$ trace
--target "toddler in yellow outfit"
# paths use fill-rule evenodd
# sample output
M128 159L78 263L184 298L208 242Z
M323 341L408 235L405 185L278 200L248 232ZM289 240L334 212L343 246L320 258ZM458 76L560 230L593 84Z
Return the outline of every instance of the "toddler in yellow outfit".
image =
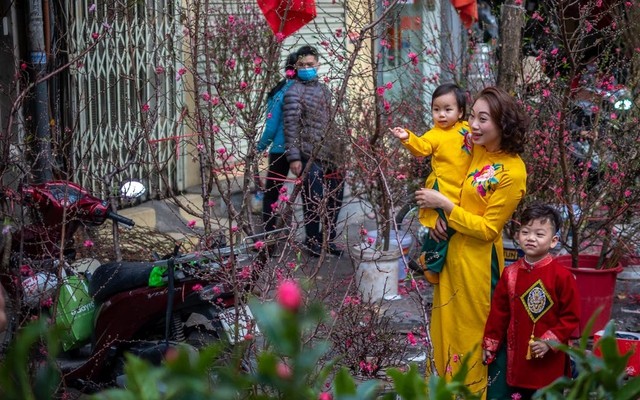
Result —
M431 107L434 127L420 137L408 130L400 127L393 128L392 132L413 155L421 157L431 156L431 163L432 171L426 180L425 187L438 190L456 205L459 204L462 185L466 177L466 173L471 162L472 146L469 125L464 119L466 108L466 95L461 88L451 82L438 86L432 95L432 102ZM438 275L443 267L449 240L437 242L427 235L422 246L421 261L427 280L432 283L438 283L439 279ZM422 208L419 213L420 222L431 229L435 227L438 216L446 223L446 217L441 209L435 209ZM448 227L447 232L449 238L455 231Z

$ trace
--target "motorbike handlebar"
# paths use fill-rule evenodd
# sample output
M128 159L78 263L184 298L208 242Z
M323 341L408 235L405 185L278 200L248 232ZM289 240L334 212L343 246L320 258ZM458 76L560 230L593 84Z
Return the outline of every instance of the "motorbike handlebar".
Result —
M136 223L132 220L116 213L111 211L107 211L107 218L108 218L116 222L126 225L130 227L134 227Z

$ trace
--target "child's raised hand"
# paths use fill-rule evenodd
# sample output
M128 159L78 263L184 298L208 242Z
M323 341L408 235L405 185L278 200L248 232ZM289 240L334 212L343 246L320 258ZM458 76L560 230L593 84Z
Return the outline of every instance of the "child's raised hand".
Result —
M409 138L409 134L404 128L398 127L393 127L395 128L390 128L390 130L394 135L397 138L401 140L405 140Z

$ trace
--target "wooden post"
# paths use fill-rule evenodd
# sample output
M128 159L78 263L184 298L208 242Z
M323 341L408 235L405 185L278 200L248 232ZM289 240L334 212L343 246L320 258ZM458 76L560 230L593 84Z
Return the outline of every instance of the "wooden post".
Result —
M524 21L525 11L522 5L522 1L514 0L508 0L502 7L501 14L499 60L500 58L497 81L497 85L512 94L515 89L517 78L521 71L522 33L524 26Z

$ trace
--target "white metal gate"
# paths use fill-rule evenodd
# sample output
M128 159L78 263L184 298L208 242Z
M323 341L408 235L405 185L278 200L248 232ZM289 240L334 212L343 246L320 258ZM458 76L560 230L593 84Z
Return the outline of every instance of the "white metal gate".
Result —
M77 59L71 71L73 96L72 115L76 122L73 131L75 178L79 183L95 191L101 191L100 181L110 174L114 174L114 186L120 179L142 179L152 193L164 193L168 187L180 190L184 189L182 173L184 157L178 144L184 128L178 120L183 103L182 82L174 77L179 68L178 50L181 45L177 40L179 0L160 0L136 2L120 7L112 0L69 0L65 6L70 28L70 59Z

